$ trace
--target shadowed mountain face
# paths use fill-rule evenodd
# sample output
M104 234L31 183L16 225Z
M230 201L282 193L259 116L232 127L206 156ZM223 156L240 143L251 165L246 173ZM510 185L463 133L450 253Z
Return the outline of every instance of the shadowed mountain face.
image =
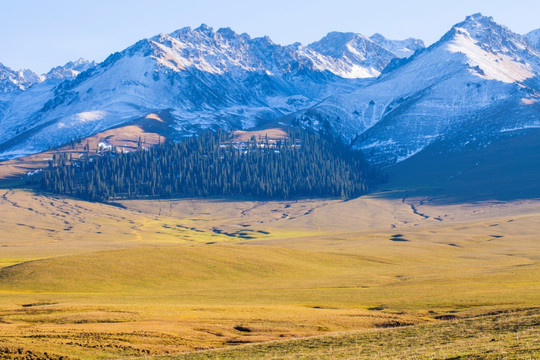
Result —
M486 145L472 142L464 146L458 151L448 151L448 143L443 141L433 143L417 155L386 169L391 180L381 188L394 191L383 193L385 197L419 197L442 203L457 203L479 201L504 201L522 199L540 198L540 189L538 185L540 180L540 129L525 129L516 131L510 136L502 136Z
M540 29L536 29L524 35L524 37L528 40L530 44L540 51Z

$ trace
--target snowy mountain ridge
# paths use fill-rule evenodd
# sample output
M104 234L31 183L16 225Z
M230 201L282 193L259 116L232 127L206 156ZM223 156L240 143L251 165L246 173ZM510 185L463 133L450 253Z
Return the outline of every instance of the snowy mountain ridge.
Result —
M63 66L57 66L50 70L47 74L43 74L44 80L52 79L57 80L73 79L82 72L83 72L97 65L96 61L90 61L80 58L75 61L70 61Z
M399 58L405 58L413 55L415 51L425 48L425 43L421 40L412 38L408 38L404 40L392 40L386 39L382 34L376 33L370 37L370 40L390 51L395 54Z
M0 93L13 93L25 90L32 85L43 81L42 77L27 69L15 71L8 67L0 63Z
M347 33L331 32L320 40L309 45L308 48L313 50L333 60L341 71L332 71L336 74L345 77L377 77L384 68L396 55L390 51L362 35L354 33Z
M50 79L57 80L62 80L75 78L80 73L96 65L94 61L91 62L81 58L73 62L71 61L62 66L58 66L52 69L46 74L39 75L28 69L14 70L0 63L0 93L11 93L23 91L27 89L34 84L38 84Z
M533 35L521 36L480 14L474 14L452 27L438 42L425 49L421 40L409 39L394 42L377 33L369 38L359 34L331 32L320 40L306 46L298 43L284 46L273 43L269 37L252 38L227 28L215 30L205 25L193 29L188 27L140 41L97 64L79 61L51 70L45 78L8 95L0 93L0 158L8 159L42 151L49 147L64 144L73 138L82 138L135 120L152 113L167 112L172 120L170 125L176 136L186 136L208 128L240 129L263 128L268 124L284 123L313 128L328 127L344 140L365 151L373 162L389 165L409 158L438 142L447 141L454 150L472 141L487 143L501 136L511 136L521 129L534 129L539 122L540 53L532 44ZM10 72L5 78L18 79Z
M502 129L532 126L537 123L540 116L538 109L538 99L540 92L540 54L521 36L494 22L492 18L474 14L455 26L436 43L406 59L394 60L376 81L363 88L350 93L332 96L311 109L298 114L295 119L306 126L319 126L325 121L346 141L352 141L358 147L371 154L373 161L384 164L391 164L402 161L420 152L432 143L458 135L463 138L455 141L452 147L456 148L472 139L482 138L487 142L501 133ZM471 119L478 119L478 124L470 124Z
M100 64L68 63L65 67L52 69L45 80L16 96L6 108L0 122L5 134L0 144L1 156L5 158L15 157L45 149L50 145L56 146L75 138L85 137L154 112L166 110L175 118L174 129L180 134L189 134L199 129L220 127L232 129L257 126L310 106L333 94L352 91L363 86L382 70L394 55L366 38L362 38L367 47L355 49L356 57L329 57L299 43L285 46L275 44L268 37L252 38L245 34L238 34L227 27L216 31L205 25L195 29L187 27L168 34L161 34L142 40L122 51L113 54ZM63 82L52 82L59 77ZM377 62L370 65L370 59Z

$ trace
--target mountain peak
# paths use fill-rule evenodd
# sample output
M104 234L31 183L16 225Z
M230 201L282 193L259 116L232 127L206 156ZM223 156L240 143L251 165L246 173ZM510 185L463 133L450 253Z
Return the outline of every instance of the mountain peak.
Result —
M204 23L199 26L199 27L195 29L195 31L206 35L209 36L213 36L214 34L213 28Z
M83 58L79 58L78 60L72 61L67 62L64 66L58 66L52 69L46 74L43 76L47 79L53 79L58 80L75 78L79 73L83 72L96 65L96 61L89 61Z
M373 41L382 41L387 40L386 37L379 33L375 33L369 38Z
M357 44L367 41L372 42L363 35L351 32L330 32L320 40L309 44L308 47L322 54L336 58L342 57L346 53L357 46L355 46L350 43L354 42Z
M0 63L0 92L7 93L17 92L26 89L36 83L39 83L43 81L43 77L41 77L32 71L27 69L18 70L18 71L12 69Z
M532 45L539 51L540 51L540 29L536 29L524 35L524 36L529 42Z
M485 16L480 13L476 13L466 17L464 21L454 25L453 29L459 30L462 29L466 30L471 37L477 40L484 42L486 40L486 36L492 36L494 33L498 36L504 36L510 34L514 34L506 27L501 25L494 21L493 17Z
M275 44L268 35L264 35L266 36L254 38L252 42L260 44L264 45L269 46L275 45Z
M176 34L185 34L192 33L193 31L193 30L190 26L186 26L172 32L170 35L173 36Z
M221 28L217 30L217 33L221 35L223 38L228 39L232 39L237 37L238 35L236 32L229 27L225 27L227 28Z
M11 69L7 66L6 66L2 63L0 61L0 71L12 71L12 69Z
M538 54L534 48L530 46L523 36L515 33L505 26L501 25L494 21L492 17L484 16L479 13L467 16L465 20L455 25L437 42L429 47L432 49L441 46L448 48L453 52L467 53L468 55L480 49L490 56L495 55L506 55L507 59L517 63L521 63L530 62L530 66L536 67L538 63ZM486 61L480 61L482 64Z
M470 15L466 17L465 22L473 22L477 23L484 22L494 22L493 17L489 16L485 16L481 13L479 12Z
M522 82L526 79L533 78L540 68L539 55L527 42L522 36L515 33L506 27L495 22L492 17L485 16L479 13L467 16L465 20L455 25L439 40L424 51L404 60L395 60L385 68L384 73L390 73L414 60L423 54L433 54L429 56L450 64L457 64L464 65L468 72L482 78L496 80L506 83Z
M375 77L379 75L384 68L396 55L361 34L349 32L330 32L320 40L309 45L308 48L342 63L346 64L349 73L354 74L355 77Z
M369 39L379 45L395 54L399 58L405 58L410 56L416 51L425 48L424 42L422 40L413 38L408 38L404 40L392 40L388 39L379 33L374 33Z
M336 46L342 46L356 38L365 38L363 35L352 32L340 32L334 31L330 32L326 35L320 40L309 45L309 46L314 45L318 43L330 43Z

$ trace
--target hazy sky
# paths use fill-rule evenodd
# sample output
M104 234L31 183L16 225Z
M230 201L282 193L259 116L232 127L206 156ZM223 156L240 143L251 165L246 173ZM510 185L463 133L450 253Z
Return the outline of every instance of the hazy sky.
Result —
M103 61L111 52L120 51L138 40L160 33L168 33L185 26L197 27L203 22L215 28L230 27L239 33L246 32L252 36L269 35L275 43L286 44L300 42L306 44L317 40L330 31L345 31L358 32L369 36L378 31L389 38L398 39L409 37L421 38L428 44L437 40L454 24L463 20L465 16L477 12L494 17L496 21L519 33L525 33L540 27L540 0L373 0L369 1L357 0L267 0L263 1L249 0L176 0L74 0L0 0L0 62L15 69L28 68L40 73L46 72L52 67L82 57L92 60Z

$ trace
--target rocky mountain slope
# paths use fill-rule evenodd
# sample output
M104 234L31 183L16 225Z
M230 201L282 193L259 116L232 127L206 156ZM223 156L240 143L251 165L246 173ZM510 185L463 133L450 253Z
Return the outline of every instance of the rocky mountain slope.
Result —
M418 39L410 38L403 40L392 40L386 39L382 34L376 33L370 37L370 40L395 54L397 57L402 58L411 56L415 51L425 48L423 41Z
M72 79L76 77L81 73L87 70L96 66L96 61L90 61L80 58L75 61L70 61L63 66L58 66L53 68L46 74L42 75L44 78L44 80L61 80Z
M25 90L32 85L40 82L44 80L41 77L28 69L15 71L7 67L0 63L0 93L12 93L21 91Z
M0 120L7 110L11 102L17 94L22 92L34 84L39 83L43 80L42 78L30 70L23 70L15 71L7 67L0 63Z
M524 35L524 36L529 42L532 45L538 50L540 51L540 29L536 29Z

